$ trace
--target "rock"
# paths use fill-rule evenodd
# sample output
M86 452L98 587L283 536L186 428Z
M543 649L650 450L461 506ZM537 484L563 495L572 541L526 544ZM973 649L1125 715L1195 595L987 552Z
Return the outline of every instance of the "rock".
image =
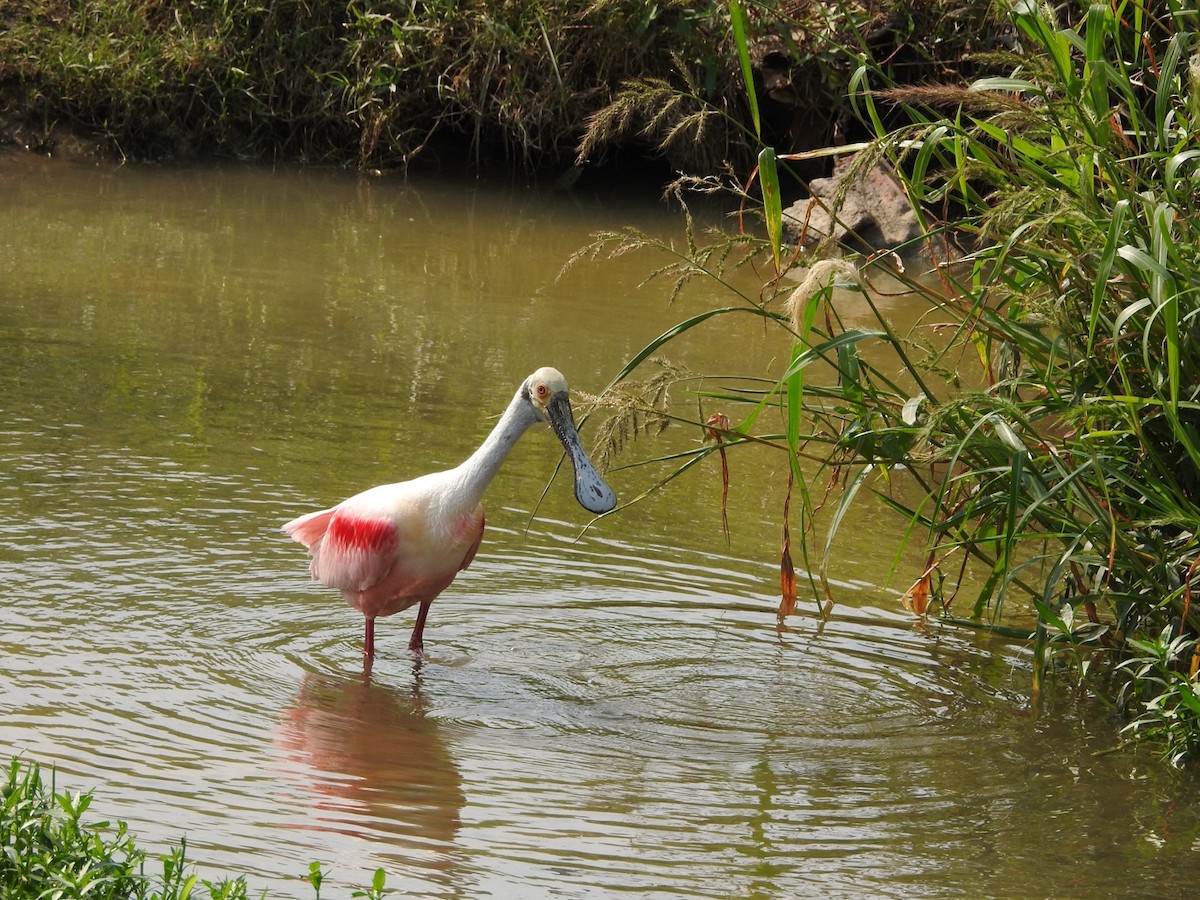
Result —
M813 245L829 238L853 250L868 253L894 250L904 244L904 256L921 249L915 243L923 233L905 190L890 168L881 162L865 171L851 159L839 160L831 177L814 179L810 184L812 197L798 202L784 210L785 237L791 242Z

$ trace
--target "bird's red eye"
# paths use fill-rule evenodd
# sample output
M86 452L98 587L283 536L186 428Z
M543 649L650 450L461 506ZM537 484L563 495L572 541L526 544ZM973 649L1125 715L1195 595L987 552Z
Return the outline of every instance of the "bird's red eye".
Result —
M539 383L536 388L537 395L540 399L544 399L548 396L549 392L547 385L543 383Z

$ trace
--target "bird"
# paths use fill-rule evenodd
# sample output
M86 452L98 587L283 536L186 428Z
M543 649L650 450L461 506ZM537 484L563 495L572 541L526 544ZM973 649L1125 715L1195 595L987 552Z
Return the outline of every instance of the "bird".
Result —
M408 648L422 654L425 622L432 602L471 564L482 542L485 525L482 497L511 449L528 429L540 422L549 424L573 462L575 498L586 510L598 515L614 510L618 499L583 449L572 415L566 378L555 368L541 367L522 382L496 425L473 453L457 467L408 480L369 488L330 508L302 515L283 525L281 530L309 550L311 578L341 591L345 600L365 617L363 656L370 662L375 653L374 620L419 605Z

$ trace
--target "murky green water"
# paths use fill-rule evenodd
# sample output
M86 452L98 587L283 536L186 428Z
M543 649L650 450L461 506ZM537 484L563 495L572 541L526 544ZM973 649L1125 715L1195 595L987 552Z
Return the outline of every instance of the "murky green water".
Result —
M528 434L490 490L486 541L475 564L434 606L420 663L405 649L411 614L379 622L379 655L369 680L362 677L360 616L307 576L303 550L278 532L280 523L366 487L457 463L479 442L522 378L543 363L558 366L578 390L598 391L632 354L671 324L726 298L696 290L668 307L665 286L636 287L658 260L646 257L583 264L556 281L562 263L597 230L631 224L678 241L679 215L653 205L496 190L470 183L413 185L329 173L75 169L6 159L0 169L0 749L56 766L59 787L96 790L98 817L126 819L151 851L184 835L204 877L239 873L274 897L312 897L300 877L315 858L331 872L323 896L346 896L382 865L391 886L421 897L1184 896L1200 875L1198 781L1141 755L1092 755L1115 742L1115 724L1101 710L1067 697L1031 709L1025 648L935 626L915 628L884 581L898 532L893 520L854 522L837 574L837 615L822 627L800 615L782 636L774 629L781 484L774 458L734 458L730 545L720 535L718 471L705 470L579 534L587 519L560 478L530 518L560 451L548 431ZM759 325L724 319L672 354L698 371L774 372L788 348ZM639 470L612 473L612 485L628 500L651 479Z

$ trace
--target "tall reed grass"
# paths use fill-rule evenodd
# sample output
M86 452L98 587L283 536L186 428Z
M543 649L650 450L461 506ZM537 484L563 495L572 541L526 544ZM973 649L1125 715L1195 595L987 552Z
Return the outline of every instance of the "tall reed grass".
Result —
M1197 680L1200 610L1192 597L1200 564L1200 233L1200 49L1195 8L1177 2L1154 8L1142 0L1090 5L1065 22L1051 9L1020 0L1012 6L1008 48L976 59L981 75L968 83L904 88L855 45L843 49L859 62L851 81L856 113L873 137L859 149L856 166L887 160L899 174L931 237L932 266L919 280L906 273L928 311L913 334L899 334L877 304L876 277L897 258L891 254L813 269L817 279L784 309L782 283L774 277L758 297L730 288L733 304L686 320L644 349L619 374L606 402L623 415L671 416L639 389L637 370L689 330L717 316L752 314L773 323L794 349L782 373L745 389L699 392L701 402L729 417L720 442L699 446L673 474L711 456L764 446L789 455L781 572L781 617L794 609L793 536L826 605L835 598L821 576L837 552L837 531L849 508L874 494L896 513L903 542L918 547L927 564L904 579L904 600L916 613L1024 632L1034 648L1033 693L1050 671L1082 674L1127 714L1129 735L1158 739L1176 762L1200 750L1200 691ZM723 279L734 261L761 260L772 277L798 265L780 239L777 168L792 161L764 146L754 192L735 188L761 211L765 236L657 247L673 258L657 275ZM837 280L858 291L876 318L871 326L846 327L829 297ZM618 252L656 245L641 234L602 235L590 253ZM744 62L748 19L732 0L732 22ZM815 365L833 372L832 387L805 378ZM973 389L960 376L967 360L984 375ZM800 463L813 456L826 488L812 490L813 470ZM888 363L862 352L868 344L887 348ZM712 435L714 425L696 418L691 424ZM950 260L938 248L964 248ZM789 503L801 527L789 528Z

